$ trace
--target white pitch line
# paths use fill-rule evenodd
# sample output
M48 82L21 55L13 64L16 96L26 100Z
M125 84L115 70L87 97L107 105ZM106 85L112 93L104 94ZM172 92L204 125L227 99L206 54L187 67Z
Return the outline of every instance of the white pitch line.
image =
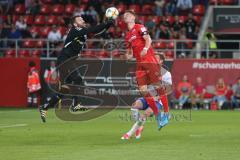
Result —
M188 136L192 137L204 137L206 135L196 134L192 134Z
M10 125L0 126L0 130L2 128L8 128L21 127L27 126L27 124L12 124L14 125Z

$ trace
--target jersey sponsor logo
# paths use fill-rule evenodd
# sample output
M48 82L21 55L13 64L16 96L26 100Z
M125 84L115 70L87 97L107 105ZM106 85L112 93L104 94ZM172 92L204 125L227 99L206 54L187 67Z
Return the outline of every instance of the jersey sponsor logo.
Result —
M141 27L140 31L141 29L141 32L147 32L147 29L145 27Z

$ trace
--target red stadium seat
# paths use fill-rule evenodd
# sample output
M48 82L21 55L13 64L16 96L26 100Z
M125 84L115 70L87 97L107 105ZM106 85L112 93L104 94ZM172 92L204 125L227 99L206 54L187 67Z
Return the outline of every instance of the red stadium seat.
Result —
M184 24L187 19L187 16L179 16L179 22L183 24Z
M138 15L137 20L140 22L138 23L145 24L146 20L147 20L147 16L139 16Z
M8 20L7 19L7 15L0 15L0 18L4 21Z
M83 0L80 2L85 3L87 3L85 4L89 3L89 0Z
M40 10L40 14L50 14L51 12L51 7L49 5L45 4L41 6Z
M15 13L18 14L25 14L26 10L25 5L23 4L19 4L15 5Z
M196 22L198 26L199 25L201 24L202 17L200 16L193 16L193 18Z
M155 42L153 45L155 49L166 49L166 43L162 41L157 41L159 42Z
M165 52L164 51L166 59L173 59L174 57L174 52L169 50Z
M124 31L125 30L127 29L127 26L125 22L120 18L118 19L117 20L117 25L120 29Z
M67 28L62 26L60 26L56 29L61 33L62 36L65 35L66 31L67 33Z
M152 9L154 9L152 5L148 4L144 4L146 5L143 5L141 12L145 14L154 14L154 10Z
M45 16L41 15L37 15L35 18L34 24L37 25L42 25L46 24Z
M91 50L85 50L87 51L83 51L81 55L82 57L87 58L91 58L96 57Z
M192 49L193 47L193 43L191 39L187 39L187 41L186 41L188 49Z
M175 45L173 40L167 43L167 48L170 49L174 49L175 46L173 45Z
M80 10L85 10L87 7L87 5L85 4L81 4L79 7Z
M58 16L58 24L61 25L65 25L65 21L63 17L62 16Z
M119 51L117 50L116 50L111 53L113 58L117 58L121 57L121 55Z
M5 57L10 58L17 56L16 55L16 54L15 50L11 49L12 50L7 50L5 53Z
M203 16L205 12L205 9L203 5L195 5L193 8L193 13L194 15Z
M30 51L28 50L19 50L18 53L19 57L29 57L30 55Z
M12 15L12 21L14 25L18 19L19 21L19 17L21 16L17 15Z
M212 5L217 5L219 2L219 0L209 0L209 3Z
M58 23L58 17L54 15L50 15L52 16L48 16L47 20L47 24L50 25L57 25Z
M33 16L31 15L25 15L23 18L27 25L32 25L34 20Z
M60 4L57 4L53 6L52 9L52 13L55 14L63 14L64 12L64 6Z
M23 45L22 44L23 48L31 48L35 47L35 42L37 42L29 39L25 39L27 40L24 40Z
M33 50L32 53L32 57L36 57L36 58L41 56L41 51L39 50Z
M220 0L221 2L221 4L226 5L232 5L236 2L233 0Z
M45 44L45 41L41 40L38 40L35 45L36 48L43 48Z
M127 7L127 6L122 3L118 4L116 8L118 9L119 13L124 13L126 11Z
M32 26L29 30L30 33L39 33L41 28L38 26Z
M172 25L173 24L175 20L173 16L167 16L166 19L166 21L170 23Z
M102 51L98 52L97 57L100 58L109 58L109 54L104 50L100 50Z
M72 15L75 9L75 6L72 4L67 4L65 7L65 13L69 15Z
M151 18L153 19L151 20L157 24L159 24L160 20L161 20L160 17L161 16L154 16Z
M50 32L52 28L50 26L46 26L42 28L40 33L41 37L46 38L47 37L49 32Z
M132 4L129 6L129 10L131 10L135 12L137 14L139 14L141 10L140 11L140 6L136 4Z
M53 2L53 0L42 0L40 1L44 4L52 4Z

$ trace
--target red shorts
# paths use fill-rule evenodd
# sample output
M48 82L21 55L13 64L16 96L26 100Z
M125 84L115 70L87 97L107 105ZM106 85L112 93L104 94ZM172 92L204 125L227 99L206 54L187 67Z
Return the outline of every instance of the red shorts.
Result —
M156 55L148 55L146 56L141 58L141 62L137 62L136 79L139 86L147 85L157 83L161 80L161 71L160 66L155 56Z

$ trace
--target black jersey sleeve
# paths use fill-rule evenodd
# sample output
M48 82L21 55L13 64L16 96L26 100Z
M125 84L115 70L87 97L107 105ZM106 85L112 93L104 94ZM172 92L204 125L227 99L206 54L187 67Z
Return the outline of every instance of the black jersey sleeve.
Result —
M102 33L108 29L109 29L110 26L114 24L114 20L109 20L105 22L95 26L90 27L85 30L87 30L87 34L91 33L95 33L93 34L98 35Z

